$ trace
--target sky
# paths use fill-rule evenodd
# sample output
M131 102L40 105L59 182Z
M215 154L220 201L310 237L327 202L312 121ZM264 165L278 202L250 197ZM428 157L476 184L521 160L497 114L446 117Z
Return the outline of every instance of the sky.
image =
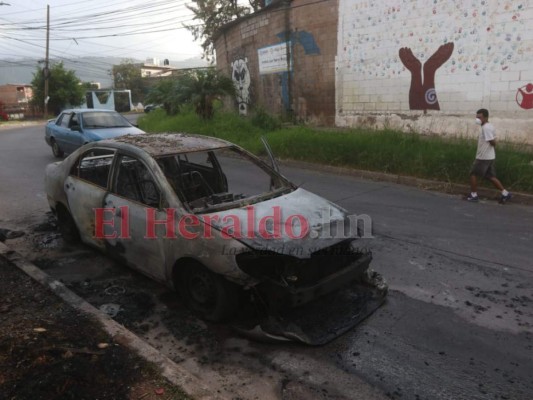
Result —
M13 61L23 59L43 60L45 56L46 42L46 23L47 5L50 5L50 58L66 60L84 56L112 57L131 58L143 61L149 58L168 59L172 61L179 61L201 56L200 42L195 42L187 29L183 28L182 23L197 24L192 18L193 13L184 6L193 2L183 0L0 0L0 59Z

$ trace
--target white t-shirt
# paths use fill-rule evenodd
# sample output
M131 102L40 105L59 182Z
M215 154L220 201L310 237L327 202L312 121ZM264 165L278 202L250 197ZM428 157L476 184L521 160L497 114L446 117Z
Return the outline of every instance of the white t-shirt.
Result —
M483 160L491 160L495 159L495 151L494 147L488 142L495 139L495 129L492 124L488 122L482 125L480 135L478 139L478 144L477 148L476 159Z

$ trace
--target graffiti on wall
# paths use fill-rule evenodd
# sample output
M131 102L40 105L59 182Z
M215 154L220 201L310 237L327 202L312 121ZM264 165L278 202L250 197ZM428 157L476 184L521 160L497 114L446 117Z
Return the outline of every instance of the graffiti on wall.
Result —
M284 41L289 37L289 41L293 44L302 46L306 55L316 54L320 54L320 49L316 42L313 34L306 31L291 31L288 36L286 30L275 35L281 40Z
M436 110L461 111L466 107L476 107L482 103L496 111L533 110L533 89L530 77L533 48L531 17L533 13L533 2L504 0L433 0L426 2L419 0L390 0L379 2L364 0L339 0L339 35L336 67L338 99L337 109L345 115L366 110ZM435 50L448 43L453 43L453 52L438 66L430 67L436 56ZM436 87L430 83L436 80ZM407 100L409 90L409 105Z
M528 61L533 47L531 41L527 40L528 22L526 8L532 9L524 2L505 0L482 1L474 0L432 0L432 7L420 7L420 2L413 0L392 0L381 2L370 2L366 0L344 0L345 5L341 12L341 21L344 26L353 28L346 29L341 41L340 58L340 65L348 70L367 77L392 78L402 74L402 64L398 62L397 53L389 50L404 45L416 50L415 55L419 58L425 58L436 46L448 42L454 42L455 51L450 61L442 68L442 72L449 74L471 73L479 77L484 71L508 71L511 65ZM387 25L387 30L378 28ZM490 43L485 41L490 37Z
M249 69L247 63L248 65L248 59L245 57L235 59L231 64L232 70L232 78L236 91L236 97L238 105L239 114L243 115L247 115L248 109L250 102L250 86L251 82Z
M454 43L446 43L438 48L428 59L423 65L419 59L415 56L410 48L404 47L399 50L399 57L406 69L410 71L411 75L411 81L409 93L409 106L411 110L440 110L439 104L435 87L435 75L437 70L451 57L454 47Z
M522 108L527 110L529 109L533 109L533 83L529 83L517 89L516 97L516 101L518 105Z
M292 47L299 45L302 46L305 55L316 55L320 54L320 49L316 42L313 34L306 31L291 31L288 35L286 31L282 31L275 35L281 40L286 40L289 36L289 42L291 46L290 50L292 54ZM289 97L289 73L293 74L291 66L291 72L287 71L280 73L281 77L282 99L285 110L290 110L291 107Z

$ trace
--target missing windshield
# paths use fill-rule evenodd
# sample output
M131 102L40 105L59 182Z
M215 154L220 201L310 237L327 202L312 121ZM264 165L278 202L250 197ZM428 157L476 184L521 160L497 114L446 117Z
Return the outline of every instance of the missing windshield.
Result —
M197 212L216 209L224 209L239 206L245 203L252 204L258 201L284 193L293 189L291 184L261 161L235 148L224 148L214 150L185 153L157 158L157 161L170 185L183 203L192 211Z

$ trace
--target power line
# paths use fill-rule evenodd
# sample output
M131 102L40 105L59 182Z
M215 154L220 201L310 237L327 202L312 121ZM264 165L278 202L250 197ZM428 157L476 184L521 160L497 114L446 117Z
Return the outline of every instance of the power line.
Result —
M82 8L91 12L87 13L80 12L80 4L88 4L85 2L79 1L61 5L62 15L66 14L64 10L77 4L77 11L67 17L53 18L51 25L51 42L56 43L72 41L78 42L83 41L86 45L90 39L103 39L128 37L138 35L148 36L168 32L178 32L184 29L181 23L191 21L193 15L189 12L176 18L169 18L169 15L185 10L186 1L165 0L159 1L136 3L130 1L106 3L104 7L97 7L98 12L94 12L94 2L91 2L91 7ZM20 43L25 43L26 48L32 46L32 42L43 43L43 37L35 34L44 29L42 18L34 19L26 18L22 21L7 21L5 18L16 13L3 14L0 18L5 21L0 32L0 37ZM138 51L138 46L129 46L130 51ZM87 25L91 27L86 33L80 34ZM105 34L97 34L99 30L106 30ZM36 11L42 12L42 10L28 10L27 14ZM157 46L151 46L150 51L156 50ZM143 18L143 22L138 21L140 14ZM161 54L168 54L168 51L160 51ZM20 53L18 45L15 50ZM71 49L72 43L66 48ZM155 44L158 40L152 39ZM124 45L119 47L124 50ZM106 42L102 45L106 48ZM195 54L201 54L199 50ZM91 30L95 34L90 34Z

